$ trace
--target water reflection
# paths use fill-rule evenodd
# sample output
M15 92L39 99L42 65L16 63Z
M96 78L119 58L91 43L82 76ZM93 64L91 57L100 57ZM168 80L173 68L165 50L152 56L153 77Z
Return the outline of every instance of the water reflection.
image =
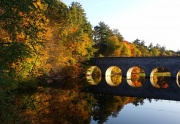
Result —
M177 84L180 88L180 71L178 71L176 79Z
M120 69L121 68L115 67L117 66L113 66L109 68L108 68L105 75L105 79L107 83L111 86L118 86L122 81L122 73Z
M89 124L94 120L95 122L100 124L106 122L110 116L115 117L117 117L124 106L129 103L133 103L134 105L138 105L143 104L143 99L135 97L127 97L117 96L98 94L93 94L89 92L81 92L85 90L85 89L78 86L80 83L84 83L87 81L83 81L78 84L76 81L76 86L72 87L71 88L71 89L66 88L64 89L63 87L55 89L54 87L44 88L40 88L39 87L38 92L30 94L20 94L16 95L18 96L16 104L18 104L20 116L22 120L21 123L30 123L34 124L38 123L43 124Z
M161 100L152 99L149 101L148 99L144 99L143 101L143 105L135 106L132 104L131 103L124 106L123 108L116 118L110 117L109 117L107 122L105 123L108 124L179 124L180 122L179 118L180 110L180 102L175 101ZM91 124L98 124L95 122L93 120Z
M153 86L157 88L168 88L170 83L171 83L171 76L170 72L163 68L157 68L153 70L151 74L150 81L152 85ZM146 80L145 75L145 71L138 67L134 67L130 69L130 73L128 74L127 75L126 80L129 85L133 87L141 87L145 81ZM107 70L105 76L106 83L110 85L111 86L117 86L121 84L122 82L122 73L121 71L118 67L114 66L113 66L108 69ZM87 81L92 85L96 85L100 82L102 77L101 78L101 73L99 69L97 68L96 68L91 75L87 75ZM176 81L178 86L180 87L180 73L178 73L177 76Z
M114 118L118 116L120 112L126 104L133 103L131 104L137 105L135 106L142 105L143 103L143 98L131 97L112 96L108 95L96 94L95 96L94 94L94 99L95 97L96 101L93 105L92 112L92 117L93 121L99 124L101 124L105 122L107 122L109 117L113 117Z
M150 79L152 85L157 88L168 88L171 81L171 75L169 71L165 68L161 67L162 68L157 68L152 71Z
M176 111L176 113L172 115L171 114L167 114L169 117L164 118L164 120L171 119L172 124L176 124L173 122L180 119L176 117L180 112L180 103L173 104L172 107L170 103L163 108L165 102L161 102L161 104L157 105L156 108L161 108L157 116L157 110L153 114L149 113L148 109L153 107L157 103L151 104L151 99L147 99L135 97L115 96L111 95L97 94L93 94L89 92L85 89L80 86L80 84L87 84L86 80L79 82L75 78L73 81L65 82L63 84L69 84L69 82L74 83L73 87L67 88L67 86L58 88L51 87L45 88L39 87L37 92L30 94L18 94L16 103L18 106L16 114L20 114L18 119L20 123L30 123L34 124L38 123L47 124L91 124L89 123L95 124L100 123L98 124L107 123L120 123L133 122L131 123L141 122L145 123L147 121L143 118L149 119L149 122L161 122L155 117L163 118L164 114L164 109L168 108L168 111ZM150 105L143 108L144 105Z
M127 82L130 86L135 87L141 87L142 85L145 81L145 74L144 70L137 66L130 68L127 73Z
M168 88L171 81L171 78L168 76L152 76L154 77L150 78L150 80L153 86L157 88Z
M87 70L86 76L88 83L90 83L92 85L97 85L101 80L102 77L101 74L102 76L101 71L97 66L93 66L91 67Z
M106 83L107 83L111 86L117 86L121 84L122 82L122 74L120 69L113 66L114 67L110 67L107 71L105 75L105 77ZM135 87L141 87L145 81L145 75L144 71L138 68L137 68L133 69L133 70L130 76L131 77L127 77L127 82L130 86ZM101 80L101 75L99 74L99 70L96 70L96 73L91 75L86 76L87 82L92 85L97 85ZM98 75L97 73L98 71Z

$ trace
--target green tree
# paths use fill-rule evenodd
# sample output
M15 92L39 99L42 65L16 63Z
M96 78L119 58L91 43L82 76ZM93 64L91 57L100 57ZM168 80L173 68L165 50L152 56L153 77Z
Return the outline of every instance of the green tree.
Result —
M133 45L134 44L137 46L141 45L141 44L139 39L137 39L133 41Z
M94 47L98 49L97 53L96 51L96 56L99 56L100 54L104 55L105 50L107 47L107 39L111 36L113 36L113 34L111 30L108 25L107 26L104 22L100 22L99 25L94 27L93 32L93 37Z
M120 52L120 48L121 48L120 44L123 40L123 38L119 31L117 29L111 30L113 29L109 29L111 28L103 22L101 22L96 26L94 27L93 32L93 39L94 47L98 49L97 53L96 51L96 56L102 55L105 56L119 56Z
M115 54L118 49L120 48L120 44L118 38L115 36L109 36L111 37L107 38L106 42L104 43L106 43L106 47L104 51L103 55L108 56L116 56L116 54Z
M97 45L99 45L103 44L103 43L108 37L113 35L112 31L111 31L110 27L103 22L99 22L98 26L95 26L93 32L94 43Z
M120 33L118 29L113 29L113 31L112 31L114 35L118 38L119 42L122 42L124 39L122 35Z
M151 56L148 48L145 44L145 41L141 41L138 39L137 39L132 42L135 44L137 49L141 52L141 56Z
M150 43L150 45L148 47L149 50L153 49L153 47L154 47L152 43Z
M150 53L151 51L151 56L159 56L160 52L157 48L155 48L151 49Z

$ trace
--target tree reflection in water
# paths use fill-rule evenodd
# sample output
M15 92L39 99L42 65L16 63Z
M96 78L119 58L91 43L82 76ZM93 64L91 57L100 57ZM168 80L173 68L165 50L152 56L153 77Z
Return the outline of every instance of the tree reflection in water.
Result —
M171 78L168 76L153 76L153 86L155 86L157 88L167 88L169 85L171 81Z
M157 68L153 70L154 72L150 80L153 86L157 88L168 88L169 85L171 81L171 74L166 68L162 67L161 68Z
M35 124L39 123L44 124L82 124L87 123L85 124L91 123L91 118L92 118L99 123L101 123L106 122L109 116L116 117L123 107L125 105L132 102L135 105L143 104L143 99L141 99L133 97L128 97L114 96L98 94L94 94L87 92L82 92L83 88L79 84L83 82L77 83L78 84L71 86L70 86L69 90L67 85L71 83L65 82L65 84L59 88L55 88L51 86L45 87L39 87L35 93L26 94L22 93L17 95L17 103L16 101L17 110L19 114L18 122L23 123L30 123Z
M129 70L131 70L131 74L127 76L127 81L130 86L135 87L141 87L145 81L145 74L144 70L140 68L137 66L134 67Z
M107 83L111 86L116 86L120 85L120 84L122 81L122 73L119 67L115 66L111 66L113 67L108 68L105 75L105 79Z
M143 98L132 97L128 97L114 96L108 95L96 94L95 96L94 94L94 99L95 97L96 101L93 106L92 116L93 120L97 121L100 124L101 124L107 121L108 117L112 116L113 117L117 117L117 116L121 110L124 106L125 105L129 103L132 103L137 106L137 105L141 104L142 106L143 102Z

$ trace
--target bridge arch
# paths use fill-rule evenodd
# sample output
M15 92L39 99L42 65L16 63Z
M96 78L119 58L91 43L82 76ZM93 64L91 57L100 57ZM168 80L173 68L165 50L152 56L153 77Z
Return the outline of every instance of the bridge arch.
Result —
M179 70L176 76L176 82L179 88L180 88L180 70Z
M160 66L162 67L157 67L152 70L150 76L150 81L153 87L154 86L156 88L168 88L170 84L171 80L171 72L165 67L164 67Z
M91 85L95 85L99 84L102 78L102 73L99 67L97 66L90 66L87 70L86 74L86 78L89 84L90 83Z
M107 83L111 86L118 86L122 81L122 72L120 68L116 66L112 66L108 68L105 73L105 79Z
M145 81L145 75L146 75L144 71L141 67L137 66L134 66L128 69L126 79L127 77L127 82L130 86L135 87L141 87ZM144 80L142 80L142 77L144 77Z

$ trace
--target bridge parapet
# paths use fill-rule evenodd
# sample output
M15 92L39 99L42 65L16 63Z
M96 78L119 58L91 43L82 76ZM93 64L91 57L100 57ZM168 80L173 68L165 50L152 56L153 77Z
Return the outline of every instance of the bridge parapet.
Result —
M152 70L158 67L164 67L170 71L172 77L175 78L176 78L177 74L180 69L180 57L177 56L173 57L110 57L92 58L91 61L90 65L96 66L100 68L104 75L108 67L113 66L118 66L122 71L123 76L126 76L128 69L132 67L137 66L141 68L145 71L147 77L150 77L150 74Z

